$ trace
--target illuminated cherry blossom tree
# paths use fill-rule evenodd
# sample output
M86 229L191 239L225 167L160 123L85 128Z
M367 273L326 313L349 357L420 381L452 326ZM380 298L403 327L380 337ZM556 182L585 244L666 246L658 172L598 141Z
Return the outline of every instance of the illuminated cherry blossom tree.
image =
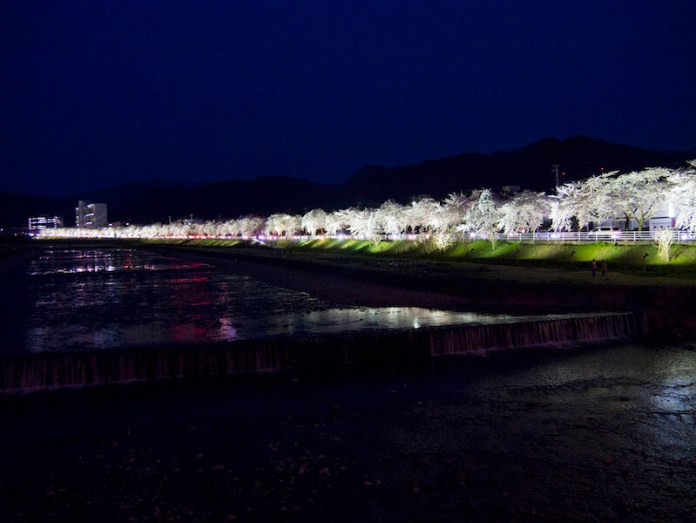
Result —
M445 215L444 222L445 225L448 230L454 230L463 223L467 212L473 204L473 201L463 193L459 192L460 193L450 193L443 202L443 211Z
M442 222L442 204L430 197L421 197L413 201L409 210L410 220L411 225L414 230L417 228L421 233L430 233L435 232L441 228Z
M541 192L524 191L516 194L501 206L500 211L500 220L498 224L499 228L507 233L530 232L536 231L542 224L545 219L550 216L551 208L549 197L545 193Z
M402 205L397 203L392 200L388 200L381 205L375 212L375 220L377 229L385 234L392 235L398 235L405 231L409 224L408 209Z
M336 222L339 226L339 230L349 230L351 237L358 239L369 239L374 240L378 237L378 233L374 209L361 209L356 207L352 207L337 212L335 218Z
M669 197L675 208L676 219L675 222L675 227L688 229L691 233L696 233L696 169L688 169L690 170L677 171L673 173L672 178L671 190ZM688 163L696 168L696 159Z
M327 230L327 213L321 209L313 209L303 215L301 221L301 227L311 236L315 235L319 231Z
M654 240L658 247L658 255L662 261L669 263L670 259L670 250L674 240L673 230L669 229L661 229L655 233Z
M474 190L471 195L471 200L472 204L467 210L464 216L464 223L458 227L459 230L481 234L490 240L492 248L495 248L497 239L496 235L499 229L499 224L501 216L500 207L496 201L490 189Z
M580 228L588 227L590 222L602 222L616 217L618 212L616 204L609 198L612 178L617 172L612 172L592 177L585 180L568 183L556 188L555 202L551 207L550 212L554 230L571 230L571 218L575 217Z
M345 209L340 209L327 214L326 221L326 230L329 235L342 234L346 232L349 228L349 217Z
M246 215L236 220L236 226L242 238L250 238L259 234L265 228L265 220L263 217L254 215Z
M288 238L298 233L302 229L301 221L301 217L296 215L291 215L284 213L274 213L266 219L266 233L270 235L284 236Z
M671 170L663 168L650 168L642 171L610 176L608 190L605 196L613 205L619 215L625 216L627 220L635 220L639 231L642 231L648 220L656 216L656 214L669 198L673 179Z

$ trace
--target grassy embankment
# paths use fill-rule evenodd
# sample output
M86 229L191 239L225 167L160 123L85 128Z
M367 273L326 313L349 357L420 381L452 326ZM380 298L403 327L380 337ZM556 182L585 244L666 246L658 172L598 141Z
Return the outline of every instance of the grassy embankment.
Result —
M555 268L577 268L578 264L587 265L592 259L608 261L612 269L628 273L645 273L654 275L696 279L696 245L675 244L671 248L669 262L661 260L656 244L628 242L563 243L498 242L494 250L488 241L459 242L442 251L429 242L401 241L382 241L317 239L298 242L281 241L265 244L269 251L274 248L290 250L294 253L339 254L343 256L367 256L412 259L425 259L454 262L458 261L490 264L532 266ZM203 239L160 242L201 247L240 248L247 244L237 240L224 240ZM257 242L256 247L264 247Z

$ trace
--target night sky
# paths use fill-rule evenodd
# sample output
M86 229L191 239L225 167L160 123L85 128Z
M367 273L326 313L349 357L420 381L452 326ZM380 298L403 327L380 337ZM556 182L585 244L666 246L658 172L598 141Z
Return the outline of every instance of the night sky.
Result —
M581 134L617 143L657 148L696 149L696 2L692 0L407 1L310 0L202 1L1 0L0 5L0 191L66 195L141 179L210 180L279 175L338 183L365 164L401 165L468 152L489 152L520 147L547 136L562 138Z

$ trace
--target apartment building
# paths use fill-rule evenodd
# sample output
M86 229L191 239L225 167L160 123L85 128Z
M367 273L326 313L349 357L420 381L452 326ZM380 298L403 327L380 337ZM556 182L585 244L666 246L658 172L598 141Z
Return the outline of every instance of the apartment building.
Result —
M108 222L107 217L107 205L104 203L94 203L84 200L80 200L77 207L75 209L75 226L78 228L95 229L107 226Z
M28 231L33 232L53 228L62 228L64 225L64 221L62 217L57 216L53 216L41 215L42 216L28 217Z

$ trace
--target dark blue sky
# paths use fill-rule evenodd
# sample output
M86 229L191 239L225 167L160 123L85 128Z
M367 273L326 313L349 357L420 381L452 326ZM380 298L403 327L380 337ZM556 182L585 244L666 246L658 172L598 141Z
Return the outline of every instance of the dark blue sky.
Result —
M400 165L467 152L487 152L517 148L547 136L562 138L582 134L618 143L661 148L696 149L696 3L692 0L407 1L305 0L191 1L3 0L0 6L0 191L65 194L144 179L216 179L285 175L324 181L342 181L364 164Z

